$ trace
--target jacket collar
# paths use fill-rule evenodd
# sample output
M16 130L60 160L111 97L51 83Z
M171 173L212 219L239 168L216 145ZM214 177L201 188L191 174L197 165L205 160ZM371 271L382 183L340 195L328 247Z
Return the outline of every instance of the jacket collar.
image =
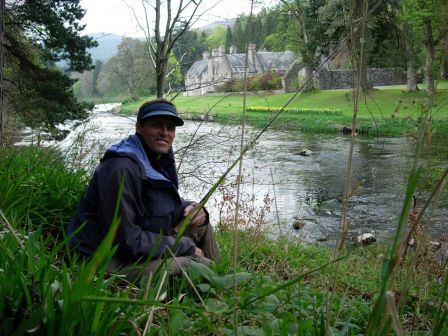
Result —
M107 157L116 155L121 156L125 156L130 157L137 161L143 168L145 173L145 177L151 180L161 181L168 182L172 185L171 181L155 169L152 166L148 158L143 145L138 136L135 134L128 137L128 138L110 146L106 151L105 155L103 159Z

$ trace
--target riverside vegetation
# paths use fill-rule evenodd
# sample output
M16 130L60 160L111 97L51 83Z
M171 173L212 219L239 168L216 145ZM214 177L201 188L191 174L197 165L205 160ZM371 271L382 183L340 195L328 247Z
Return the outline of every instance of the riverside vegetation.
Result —
M247 228L238 232L238 241L245 243L238 256L236 273L231 273L232 233L219 225L218 239L225 259L213 269L195 265L188 270L188 275L168 281L164 274L156 274L145 282L131 285L119 277L105 274L104 267L114 250L112 240L118 221L114 222L113 227L93 258L88 261L80 260L68 250L64 229L86 185L90 172L83 169L74 170L55 150L38 148L6 148L0 150L0 202L2 230L0 237L0 322L0 334L79 334L100 335L139 334L160 335L182 334L205 335L234 335L236 319L239 335L346 335L371 334L406 333L444 335L448 332L447 313L448 281L446 265L435 260L429 251L420 247L411 250L399 263L398 271L392 274L397 250L393 241L367 247L347 248L344 253L336 255L332 248L318 245L305 246L285 238L269 239L257 229ZM409 188L416 188L415 180L411 175ZM394 292L383 290L392 281ZM410 203L408 190L405 205Z

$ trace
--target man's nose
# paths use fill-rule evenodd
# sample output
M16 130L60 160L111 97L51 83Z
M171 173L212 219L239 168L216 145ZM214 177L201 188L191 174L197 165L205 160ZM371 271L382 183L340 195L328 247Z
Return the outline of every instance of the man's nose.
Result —
M168 125L164 124L160 125L159 131L163 134L167 134L168 132Z

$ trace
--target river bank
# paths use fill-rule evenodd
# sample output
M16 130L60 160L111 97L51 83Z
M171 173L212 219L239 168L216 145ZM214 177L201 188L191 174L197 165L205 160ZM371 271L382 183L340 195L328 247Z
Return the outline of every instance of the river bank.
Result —
M238 233L237 237L223 227L215 228L224 260L213 269L190 269L189 274L198 292L194 293L184 277L167 283L165 288L162 274L155 275L151 284L126 284L116 277L104 276L104 266L110 256L112 239L99 249L93 262L80 261L68 252L63 234L66 222L70 218L90 175L81 168L74 172L55 150L32 148L0 149L0 204L5 228L0 235L0 285L1 291L0 334L24 334L33 330L45 334L75 333L79 334L118 333L130 334L143 329L152 307L156 307L152 314L153 334L159 331L208 335L225 334L232 329L235 319L233 312L237 308L240 334L280 334L284 328L286 334L320 334L331 329L333 333L344 331L345 335L357 335L363 333L372 317L374 304L381 293L384 265L391 262L391 242L345 249L338 254L343 259L335 260L333 248L316 244L304 245L298 240L285 238L272 239L263 235L261 231L250 229ZM429 255L412 249L396 274L396 282L391 288L397 297L400 324L407 333L429 332L441 324L439 336L448 331L446 320L440 319L446 309L442 304L446 297L439 282L447 284L446 269ZM231 274L235 240L238 254L235 277ZM168 298L162 302L157 300L159 289L167 288ZM237 285L234 291L233 278Z
M350 137L340 134L327 134L303 132L299 130L271 129L257 141L257 145L245 155L240 201L245 205L239 210L250 217L247 226L257 226L261 219L270 223L265 229L274 237L285 234L306 243L323 242L328 245L334 245L338 236L342 203L342 194ZM357 189L350 198L347 214L350 224L348 231L349 242L354 242L360 233L375 231L378 240L388 239L394 233L398 215L403 205L403 194L412 160L415 154L414 141L408 137L371 137L361 136L356 138L352 168L352 177L357 184ZM178 161L181 193L185 198L199 200L205 195L237 155L239 143L234 136L240 132L239 127L211 122L186 121L185 125L178 129L174 147ZM66 139L56 145L67 160L77 162L75 166L93 169L107 147L135 132L135 122L132 117L126 118L108 111L119 108L119 104L96 105L86 122L72 130ZM446 139L433 137L431 146L425 145L423 160L424 166L417 195L417 207L422 208L430 193L442 175L448 155ZM207 204L212 222L218 223L231 217L234 211L236 171L232 171ZM446 204L448 187L445 187L442 198L432 205L432 209L424 219L427 223L426 232L433 240L437 240L445 230L445 219L448 215ZM246 140L260 131L255 127L248 126ZM326 116L341 112L327 111L318 111L319 115ZM299 154L306 147L313 153L305 157ZM303 112L289 111L294 115Z
M404 92L405 86L375 88L360 99L358 117L358 126L360 133L367 133L372 136L402 136L416 133L417 123L423 111L427 111L428 99L423 91L412 94ZM341 112L336 114L300 113L291 113L287 111L281 113L271 127L281 129L298 129L302 131L320 133L340 133L340 125L351 127L353 108L352 90L327 90L299 94L287 107L291 109L320 111L327 110ZM206 117L216 122L228 124L240 124L241 120L243 100L241 95L209 96L188 97L179 95L173 99L181 114L188 118L196 119ZM448 135L448 81L441 81L434 99L431 116L433 132L441 136ZM247 96L247 107L268 107L272 109L280 109L292 98L293 94L273 94L261 92L255 95L251 94ZM259 127L265 126L275 113L271 112L265 113L258 111L248 111L245 118L249 124ZM139 101L123 103L122 112L127 115L134 115L141 104L152 97L142 97Z

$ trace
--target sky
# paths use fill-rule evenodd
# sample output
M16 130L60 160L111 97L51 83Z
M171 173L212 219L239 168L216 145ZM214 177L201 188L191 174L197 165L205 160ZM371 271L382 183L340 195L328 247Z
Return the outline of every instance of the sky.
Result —
M86 26L83 32L85 34L99 33L103 32L116 34L121 36L134 37L139 37L144 35L138 25L133 13L129 6L133 7L137 15L142 21L144 11L140 0L80 0L81 7L87 10L86 14L82 21ZM240 13L250 14L251 0L203 0L200 13L207 9L208 10L192 27L200 27L212 22L219 21L228 18L235 18ZM253 5L255 14L262 6L258 0L258 4ZM153 14L148 11L149 17Z

